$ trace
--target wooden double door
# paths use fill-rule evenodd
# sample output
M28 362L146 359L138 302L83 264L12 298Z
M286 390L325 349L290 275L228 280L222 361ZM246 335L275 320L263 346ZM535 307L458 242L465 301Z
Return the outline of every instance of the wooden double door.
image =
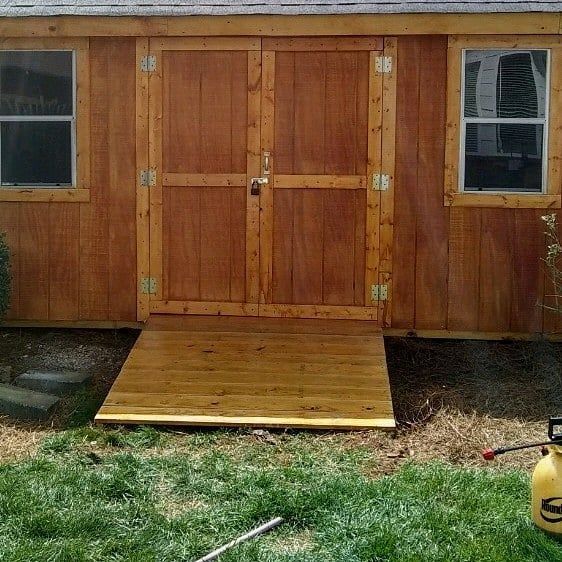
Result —
M379 260L380 192L373 188L381 160L382 80L375 67L384 43L380 37L334 39L186 38L150 39L150 53L156 57L156 68L149 78L150 118L150 166L155 172L155 185L150 188L150 269L157 286L149 307L152 313L206 314L377 319L378 303L373 300L373 287L379 283Z

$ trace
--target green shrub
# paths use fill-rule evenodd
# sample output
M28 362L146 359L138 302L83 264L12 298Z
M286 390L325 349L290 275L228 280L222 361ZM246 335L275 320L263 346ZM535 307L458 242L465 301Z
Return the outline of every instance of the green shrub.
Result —
M8 309L10 300L10 286L11 282L10 271L10 252L6 242L5 235L0 232L0 320L4 317Z

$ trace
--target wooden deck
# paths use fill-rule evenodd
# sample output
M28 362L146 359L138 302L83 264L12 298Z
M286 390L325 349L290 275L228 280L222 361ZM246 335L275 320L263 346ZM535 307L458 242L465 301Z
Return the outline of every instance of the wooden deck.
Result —
M96 418L99 423L161 424L211 426L244 426L354 429L395 427L382 333L376 324L370 322L239 318L191 318L154 318L140 336Z

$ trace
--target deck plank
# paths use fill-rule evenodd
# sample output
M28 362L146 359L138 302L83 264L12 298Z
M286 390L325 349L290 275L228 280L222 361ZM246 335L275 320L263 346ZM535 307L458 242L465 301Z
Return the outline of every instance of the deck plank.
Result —
M367 322L284 322L277 319L263 319L249 323L244 319L204 320L204 329L182 329L190 326L178 319L179 329L171 320L163 324L159 319L152 327L141 334L95 419L100 423L138 423L181 425L289 427L335 429L393 428L395 424L382 334L376 324Z

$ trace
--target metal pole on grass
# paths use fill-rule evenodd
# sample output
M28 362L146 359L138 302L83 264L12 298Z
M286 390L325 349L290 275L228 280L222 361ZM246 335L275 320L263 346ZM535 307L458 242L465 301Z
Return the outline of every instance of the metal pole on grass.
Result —
M215 560L227 550L238 545L239 544L267 532L280 524L284 520L280 517L278 517L258 527L244 535L217 549L196 561L197 562L209 562Z

